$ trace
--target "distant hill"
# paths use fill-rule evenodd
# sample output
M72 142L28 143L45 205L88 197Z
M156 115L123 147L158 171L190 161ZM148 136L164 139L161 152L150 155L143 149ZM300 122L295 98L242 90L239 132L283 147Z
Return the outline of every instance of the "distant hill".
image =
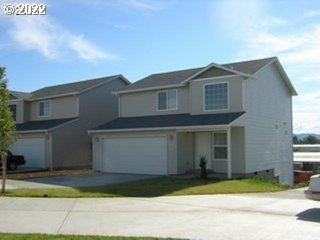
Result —
M297 136L298 140L302 140L309 136L310 135L314 136L318 139L320 140L320 134L308 133L303 133L301 134L295 134L293 135Z

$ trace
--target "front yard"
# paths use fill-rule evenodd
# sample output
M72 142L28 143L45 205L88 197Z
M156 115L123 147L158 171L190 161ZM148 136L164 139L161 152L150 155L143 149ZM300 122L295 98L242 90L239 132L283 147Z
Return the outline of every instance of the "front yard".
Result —
M146 197L169 196L190 195L213 194L245 193L270 192L282 191L289 187L262 179L245 179L223 180L214 180L210 179L206 180L198 179L185 179L170 177L160 177L146 180L142 180L126 183L93 187L67 188L45 189L18 189L8 190L6 196L19 197L52 197L75 198L110 197Z

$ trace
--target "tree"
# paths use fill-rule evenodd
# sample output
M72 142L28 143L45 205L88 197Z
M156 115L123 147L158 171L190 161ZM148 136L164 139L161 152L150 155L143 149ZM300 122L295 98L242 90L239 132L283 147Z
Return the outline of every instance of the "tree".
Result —
M317 144L318 143L318 139L314 136L313 135L309 135L304 139L304 143L307 144Z
M0 67L0 153L2 164L2 186L1 193L4 194L5 192L6 173L7 161L7 153L10 147L17 137L15 131L15 125L9 105L10 94L7 88L7 81L4 76L6 76L4 67Z
M293 137L293 144L299 144L300 142L297 136L295 134Z

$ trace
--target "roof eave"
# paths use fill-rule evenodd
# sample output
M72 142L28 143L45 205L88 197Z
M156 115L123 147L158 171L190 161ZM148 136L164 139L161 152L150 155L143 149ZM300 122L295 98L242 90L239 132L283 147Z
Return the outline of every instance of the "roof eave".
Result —
M281 74L284 79L286 84L290 91L293 97L294 96L298 96L298 94L296 90L290 80L288 76L282 66L279 60L278 59L277 57L275 60L274 60Z
M119 94L130 93L141 92L154 90L158 90L170 88L184 87L187 85L183 84L173 84L169 85L157 86L153 87L143 88L129 90L117 91L116 91L112 93L117 95Z
M24 130L16 131L17 134L32 133L46 133L49 131L45 129L40 129L38 130Z
M59 94L55 95L51 95L43 97L28 99L25 101L31 101L29 102L43 100L54 98L56 98L70 96L74 96L79 94L79 92L69 92L71 93Z
M114 129L105 129L93 130L89 130L88 133L89 135L93 134L102 133L109 133L122 132L141 131L146 131L165 130L190 130L194 129L195 130L211 128L229 128L231 123L228 124L224 124L218 125L220 124L212 125L203 125L187 126L183 126L163 127L158 127L142 128Z
M256 74L272 64L275 63L278 69L286 84L291 93L292 96L297 96L298 94L296 90L290 80L284 69L281 64L278 58L276 57L274 57L271 61L262 67L253 74Z

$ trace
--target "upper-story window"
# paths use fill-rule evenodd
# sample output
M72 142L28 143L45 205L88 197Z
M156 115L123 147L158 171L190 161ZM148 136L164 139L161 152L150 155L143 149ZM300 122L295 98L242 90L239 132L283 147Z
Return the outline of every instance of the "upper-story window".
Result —
M219 110L227 110L228 108L228 83L224 82L226 83L218 83L208 84L204 85L204 110L206 111Z
M12 113L12 117L15 122L16 120L16 115L17 111L16 108L17 108L15 104L13 105L9 105L9 107Z
M157 100L158 98L157 105L157 110L161 111L164 110L177 110L178 106L178 102L177 98L178 98L177 90L167 90L165 91L161 91L157 93Z
M51 101L41 101L43 102L39 102L39 116L41 117L50 116L51 114Z

